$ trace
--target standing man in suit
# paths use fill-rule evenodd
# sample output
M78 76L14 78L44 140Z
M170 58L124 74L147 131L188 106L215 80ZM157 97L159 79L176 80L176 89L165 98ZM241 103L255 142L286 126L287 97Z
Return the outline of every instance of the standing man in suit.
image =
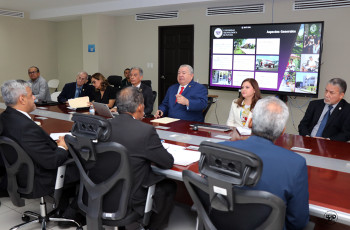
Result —
M40 74L39 68L35 66L31 66L28 70L28 74L30 79L28 82L31 83L31 89L36 99L40 101L51 101L51 97L49 89L47 82Z
M248 189L260 190L267 191L281 198L286 203L286 210L285 229L303 229L309 221L309 207L308 178L306 162L304 158L291 151L275 145L274 142L284 131L289 115L288 107L280 100L274 97L267 97L258 101L255 106L252 119L252 135L247 140L243 140L230 142L223 142L222 144L251 152L260 157L263 163L263 169L261 178L256 186Z
M141 81L143 78L143 72L142 68L138 67L133 67L131 68L130 77L130 82L132 85L132 86L137 88L142 92L144 100L144 112L146 117L148 116L152 116L153 106L154 102L153 101L153 95L151 87L141 82Z
M339 78L333 78L327 83L324 95L324 99L312 101L310 102L308 107L303 118L298 126L300 135L307 136L331 139L331 140L346 141L350 140L350 122L349 118L350 110L350 105L343 98L345 94L347 88L347 84L343 79Z
M76 82L73 82L65 84L62 91L57 98L59 103L64 103L68 102L68 99L86 96L88 96L90 101L93 99L94 89L94 87L88 84L87 85L88 79L88 75L87 73L83 71L84 72L79 72L76 77Z
M132 85L130 82L130 69L128 68L127 67L124 71L124 77L126 77L122 80L121 84L121 88L127 87Z
M151 168L151 163L155 163L159 168L168 169L172 168L174 160L172 156L164 148L158 135L154 127L141 121L144 114L144 106L142 93L134 87L128 87L121 90L117 98L116 102L118 109L119 115L110 120L112 131L110 141L114 141L123 145L127 149L133 174L133 185L131 193L131 205L134 210L142 215L147 195L147 191L142 185L146 182L159 181L159 175L154 174ZM163 229L168 220L171 209L173 205L173 201L176 191L176 182L167 179L157 183L154 199L155 204L154 208L154 212L151 216L150 225L146 228L153 229Z
M166 95L158 109L155 115L156 118L164 116L186 120L204 122L204 118L202 112L207 106L208 96L208 91L203 85L193 81L194 74L193 69L190 65L181 65L179 68L177 77L178 83L171 86L168 88Z

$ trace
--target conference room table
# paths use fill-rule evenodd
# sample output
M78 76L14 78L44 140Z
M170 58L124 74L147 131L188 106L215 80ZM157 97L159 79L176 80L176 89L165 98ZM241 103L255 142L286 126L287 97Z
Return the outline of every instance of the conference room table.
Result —
M309 198L309 204L310 216L322 219L324 226L314 229L350 229L350 196L350 143L301 136L290 134L284 134L274 142L277 145L295 152L305 158L308 166ZM157 132L161 139L168 143L182 146L194 151L193 149L199 146L202 141L219 142L247 138L243 136L240 136L234 128L229 131L221 131L204 129L200 128L196 131L192 129L190 125L197 122L180 120L167 124L161 124L153 121L149 118L144 118L143 121L152 125L156 128ZM67 109L66 105L58 105L54 106L49 106L39 107L30 114L34 121L40 122L40 126L48 133L70 132L73 124L71 119L75 111ZM173 169L167 170L162 170L153 166L153 170L157 171L172 179L182 181L182 170L190 170L198 173L198 161L187 166L174 165ZM6 108L4 103L0 103L0 113ZM81 113L88 113L88 110L82 110Z

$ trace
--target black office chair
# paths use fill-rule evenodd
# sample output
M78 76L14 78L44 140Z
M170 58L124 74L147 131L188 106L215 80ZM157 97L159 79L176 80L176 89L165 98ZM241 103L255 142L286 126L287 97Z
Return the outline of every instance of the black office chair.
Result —
M153 98L152 96L153 103L153 105L157 97L157 92L156 91L152 91L152 94Z
M27 153L14 141L4 136L0 136L0 150L1 156L5 165L7 176L7 189L11 200L14 205L18 207L23 207L25 203L24 197L28 199L35 199L39 197L32 197L33 186L35 178L34 171L34 163ZM71 219L59 218L50 217L54 214L56 214L57 210L53 210L49 213L47 213L46 203L44 197L40 197L40 214L29 211L25 211L22 216L22 220L26 223L22 223L11 228L13 230L35 223L41 223L41 229L45 230L46 228L47 222L52 221L62 222L63 221L74 222L77 226L77 230L82 230L83 228L75 221ZM54 208L58 206L63 186L66 166L66 164L73 161L67 161L66 163L58 168L57 172L54 196ZM24 178L20 175L24 172L21 170L25 170L27 176Z
M202 154L199 164L199 170L203 177L191 171L187 170L183 171L183 179L186 187L194 203L198 216L198 225L199 229L215 230L218 229L222 230L229 229L248 229L283 229L286 209L284 202L278 197L266 191L249 190L248 186L255 186L261 177L263 164L260 158L252 153L216 143L206 142L201 143L199 150Z
M213 97L209 97L208 95L208 99L207 106L202 112L204 118L205 120L205 117L210 108L214 102L214 98Z
M122 81L122 77L117 75L110 75L107 79L107 80L109 83L109 84L114 86L115 89L116 87L116 91L119 91L121 89Z
M98 230L103 229L102 225L113 226L118 226L118 229L123 229L127 225L140 220L144 226L148 224L151 212L153 200L153 196L155 189L155 185L143 185L149 188L144 215L142 216L129 207L132 184L132 173L129 162L127 151L123 146L115 142L107 142L111 132L111 127L109 122L105 119L101 117L75 113L72 118L74 122L72 133L75 136L65 136L65 140L71 154L80 172L80 186L78 198L78 205L80 209L86 213L87 227L88 230Z
M152 89L152 84L151 80L143 80L140 82L148 86Z

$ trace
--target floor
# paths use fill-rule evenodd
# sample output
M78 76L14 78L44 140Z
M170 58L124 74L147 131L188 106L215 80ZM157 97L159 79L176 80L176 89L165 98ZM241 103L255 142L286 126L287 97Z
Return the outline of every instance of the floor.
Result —
M39 212L39 199L35 200L26 200L26 205L23 207L17 207L12 204L11 200L7 197L0 198L1 205L0 208L0 230L4 230L9 229L14 226L18 224L22 223L21 217L23 211L29 211ZM181 204L176 204L171 214L168 227L163 230L195 230L195 213L192 212L188 206ZM56 223L50 222L47 227L47 229L54 230L60 229ZM40 229L40 224L34 224L27 227L21 229L29 230ZM48 201L47 206L49 212L51 210L51 206ZM68 230L74 230L77 228L73 227L71 228L65 228ZM106 228L106 230L111 229L115 229L113 228ZM84 230L87 230L86 226L84 226Z

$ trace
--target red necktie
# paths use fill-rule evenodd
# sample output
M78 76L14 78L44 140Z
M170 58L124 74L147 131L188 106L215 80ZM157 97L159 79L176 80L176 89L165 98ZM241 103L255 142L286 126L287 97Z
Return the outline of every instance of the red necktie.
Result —
M184 87L181 87L179 94L181 95L184 90ZM174 102L177 102L177 98L176 101Z

